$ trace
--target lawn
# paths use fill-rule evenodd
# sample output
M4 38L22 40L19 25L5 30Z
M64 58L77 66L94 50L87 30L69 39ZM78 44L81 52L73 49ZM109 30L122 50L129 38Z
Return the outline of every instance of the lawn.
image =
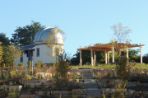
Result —
M79 66L81 65L74 66L70 66L71 69L77 69L86 68L99 69L103 69L108 70L115 69L116 65L114 64L103 64L99 65L96 66L94 65L95 66L87 65L83 65ZM131 68L135 69L142 70L148 70L148 64L143 64L138 63L134 64L132 64L130 65L134 67Z
M105 65L106 64L102 64L100 65L96 65L98 66L93 65L95 66L87 65L83 65L79 66L81 65L70 66L71 69L80 69L85 68L98 69L115 69L115 66L117 66L112 64L111 66L111 64Z

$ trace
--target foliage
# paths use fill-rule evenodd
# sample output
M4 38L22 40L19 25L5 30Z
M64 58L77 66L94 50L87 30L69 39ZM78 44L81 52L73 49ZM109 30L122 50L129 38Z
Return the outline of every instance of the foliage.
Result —
M30 75L34 73L32 72L33 70L32 69L33 65L32 67L32 61L28 61L28 65L27 68L28 66L27 70Z
M9 41L8 37L5 37L7 36L3 33L0 33L0 43L1 41L0 46L0 63L1 67L8 66L13 66L14 60L18 57L20 56L20 50L15 47L15 46L10 44L10 39Z
M17 71L19 77L23 77L25 74L25 65L24 67L23 63L19 63L17 67L18 71L17 69L18 73Z
M59 57L59 62L55 64L55 72L56 70L54 77L55 85L56 87L54 88L61 89L63 88L63 90L66 86L68 82L67 76L68 78L67 73L69 69L69 66L68 66L66 61L63 60L66 58L62 58L65 56L62 55L60 56Z
M22 64L24 63L19 63L18 66L19 67L25 66Z
M35 68L34 73L41 71L42 69L43 71L43 62L41 61L37 61L37 63L35 65L34 70Z
M3 65L8 66L13 66L14 65L14 61L21 55L21 51L19 49L12 45L8 45L10 46L3 46L3 52L4 50L3 59Z
M144 54L143 61L144 63L148 63L148 54L146 54L145 56Z
M139 50L130 49L129 52L129 61L135 62L139 61L137 60L140 59L138 55L139 51Z
M70 69L79 69L83 68L88 69L88 68L92 69L96 69L109 70L114 70L116 66L116 65L111 64L105 65L107 64L100 64L102 65L95 66L85 65L81 66L77 65L78 66L74 65L72 66L71 64Z
M17 77L17 73L16 70L11 70L10 73L11 78L16 78Z
M44 26L43 26L38 22L33 22L29 25L28 25L21 27L17 27L17 29L16 29L14 34L12 35L11 42L16 45L18 46L31 44L33 41L34 37L36 33L44 28Z
M0 43L0 67L2 67L3 57L4 53L2 45Z
M9 45L10 56L11 54L14 59L13 61L17 58L19 58L20 57L22 52L20 52L22 51L13 45Z
M76 55L75 53L71 59L71 61L70 61L72 65L79 65L80 54L78 50L76 53Z
M33 78L29 75L25 75L24 79L27 80L31 80Z
M8 94L8 98L18 98L18 94L19 96L18 92L9 92Z
M125 95L124 94L128 79L129 75L130 67L129 61L124 52L120 57L118 65L116 66L116 70L117 76L120 80L116 83L115 88L114 97L117 98L125 98Z
M142 70L140 71L144 70L148 70L148 64L144 64L136 63L138 64L134 64L136 65L131 68L133 69Z
M85 65L81 66L77 65L78 66L74 65L72 66L71 64L70 69L78 69L84 68L88 69L86 68L95 69L109 70L115 70L117 65L107 64L108 65L105 64L103 65L95 66ZM128 63L131 65L127 67L133 68L131 69L134 70L140 70L138 71L148 70L148 64L143 64L137 63L131 64L133 63ZM133 65L133 66L132 67L132 65Z
M3 66L9 67L7 66L11 67L10 66L12 67L13 66L13 62L14 60L13 55L12 55L9 47L8 46L4 46L3 48L4 52L3 59Z
M37 63L35 65L36 68L42 68L43 66L43 62L41 61L37 61Z
M56 69L56 74L59 79L66 79L67 77L67 73L69 68L65 61L61 61L55 65Z
M129 73L128 72L129 69L128 68L129 65L128 60L127 58L123 56L124 57L120 57L119 62L116 68L117 73L118 77L120 77L122 79L126 79Z
M10 43L10 41L8 37L6 37L5 33L0 33L0 43L1 41L3 45L9 45Z
M120 43L126 43L131 41L128 39L129 34L131 31L127 26L123 26L120 22L119 24L117 24L113 26L114 34L116 38L116 41Z
M9 70L1 70L2 75L1 73L2 78L1 76L1 78L5 80L7 80L11 77L10 76Z

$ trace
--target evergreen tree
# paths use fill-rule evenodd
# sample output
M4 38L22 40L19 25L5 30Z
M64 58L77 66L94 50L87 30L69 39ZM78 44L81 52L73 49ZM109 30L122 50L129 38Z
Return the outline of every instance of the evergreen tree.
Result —
M5 33L0 33L0 41L2 44L3 45L9 45L10 43L10 41L8 37L6 37Z
M21 27L17 27L17 29L16 29L14 34L12 35L11 42L16 45L18 46L27 45L32 43L35 35L36 33L37 32L43 29L45 27L43 26L38 22L33 22L29 25L28 25Z

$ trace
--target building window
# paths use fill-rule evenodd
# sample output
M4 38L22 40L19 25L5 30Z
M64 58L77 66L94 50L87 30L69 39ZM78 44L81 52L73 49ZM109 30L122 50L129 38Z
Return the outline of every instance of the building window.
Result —
M23 60L23 56L20 57L20 61L22 64Z
M41 49L37 48L36 55L38 58L40 55L40 50Z

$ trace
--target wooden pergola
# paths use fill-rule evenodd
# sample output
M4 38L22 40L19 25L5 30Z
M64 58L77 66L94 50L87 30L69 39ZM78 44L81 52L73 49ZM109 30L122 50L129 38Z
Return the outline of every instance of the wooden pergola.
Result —
M145 46L141 44L137 44L121 43L110 43L106 44L96 44L91 46L80 48L78 49L80 53L80 65L82 65L82 53L85 49L86 50L90 51L91 55L91 63L92 67L94 65L96 65L96 52L99 51L104 52L105 54L105 64L108 64L109 63L110 55L111 53L112 57L112 63L115 63L115 51L126 51L126 57L129 58L129 50L130 48L134 48L139 47L140 49L140 63L143 63L142 51L142 47Z

